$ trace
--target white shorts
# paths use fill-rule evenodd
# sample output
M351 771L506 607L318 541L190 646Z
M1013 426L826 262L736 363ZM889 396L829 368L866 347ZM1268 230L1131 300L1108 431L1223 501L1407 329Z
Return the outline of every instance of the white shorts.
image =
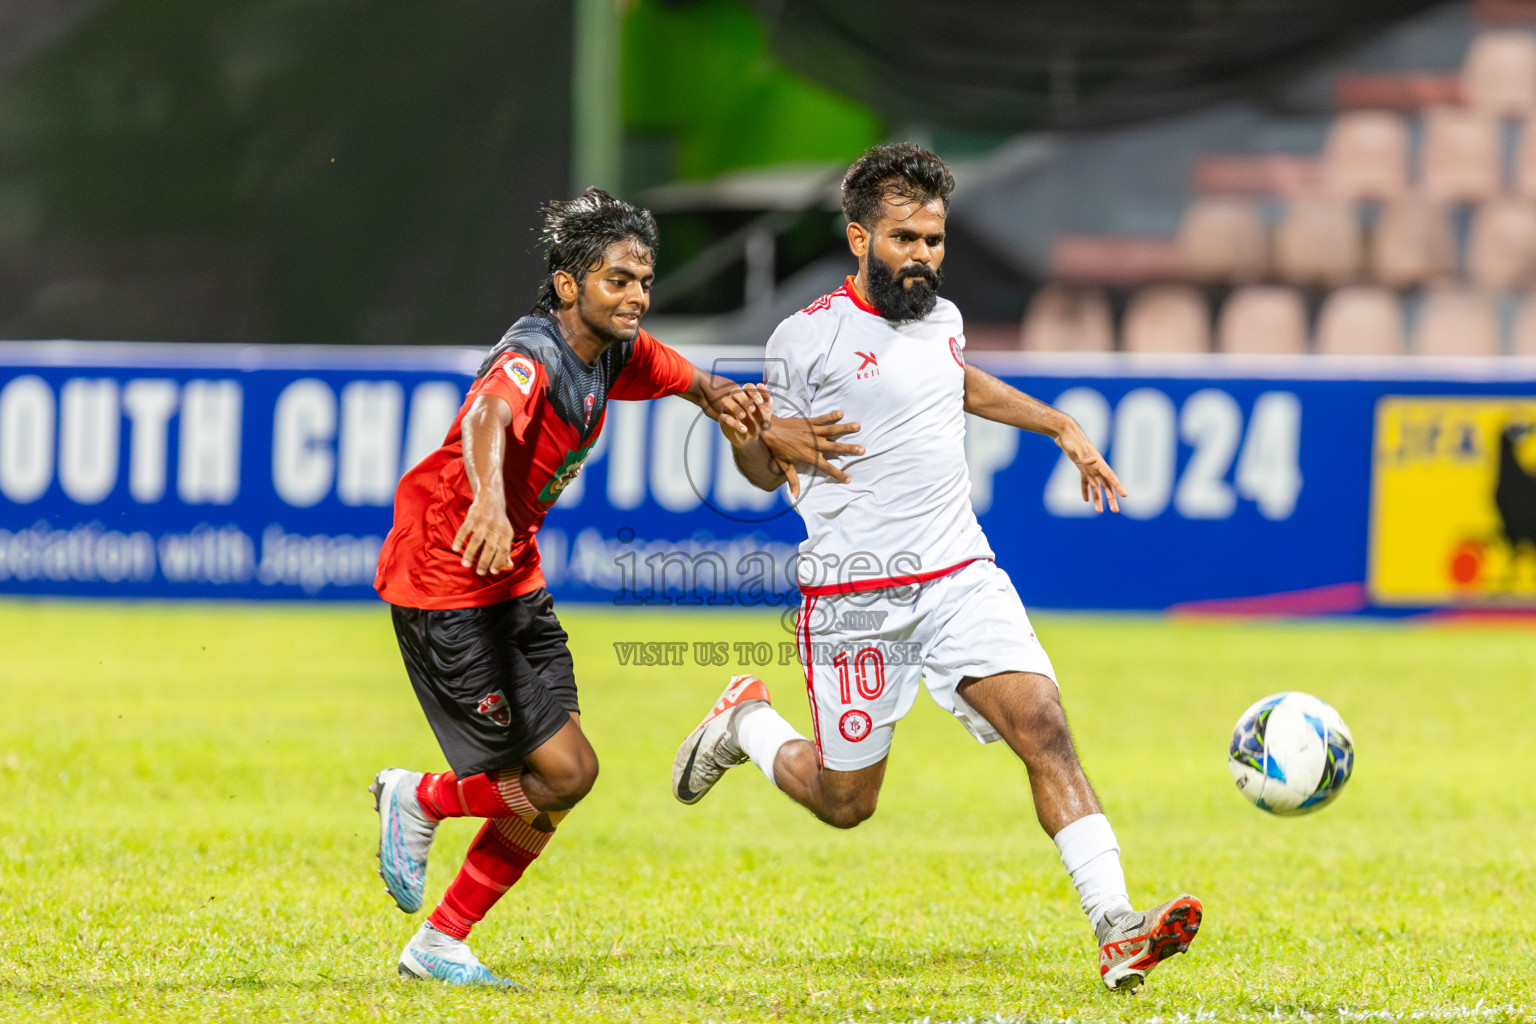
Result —
M1012 671L1038 673L1055 681L1054 669L1007 574L989 560L977 560L948 575L922 584L837 595L804 597L797 633L801 660L805 665L815 741L823 766L840 772L860 769L884 760L891 746L895 723L911 711L922 679L936 703L959 719L978 740L986 744L1001 737L956 691L962 680Z

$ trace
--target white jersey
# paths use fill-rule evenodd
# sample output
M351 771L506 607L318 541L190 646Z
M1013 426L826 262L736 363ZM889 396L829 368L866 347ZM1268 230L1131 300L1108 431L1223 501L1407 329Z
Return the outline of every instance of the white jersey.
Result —
M994 557L970 503L970 481L965 456L963 324L956 306L942 297L926 320L893 325L856 296L850 279L844 286L783 321L767 343L765 378L773 387L776 414L813 416L841 409L844 422L859 422L861 431L844 439L866 448L863 456L839 456L833 461L852 478L846 485L814 471L801 473L802 495L797 507L808 531L801 548L801 590L806 593L868 589L937 576L969 561Z

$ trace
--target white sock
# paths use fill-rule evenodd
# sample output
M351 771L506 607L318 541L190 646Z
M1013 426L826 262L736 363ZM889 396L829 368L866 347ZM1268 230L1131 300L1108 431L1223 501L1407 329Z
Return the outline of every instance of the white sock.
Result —
M438 930L429 923L423 923L410 945L423 952L440 956L450 960L463 961L475 959L465 942Z
M1063 863L1080 895L1082 909L1088 916L1096 935L1102 934L1101 924L1112 924L1122 914L1131 911L1124 875L1119 858L1119 847L1111 825L1104 814L1096 813L1077 820L1060 830L1054 838Z
M732 725L738 743L752 761L765 775L771 783L775 783L774 764L777 755L782 746L792 741L804 739L770 704L762 703L744 708L736 717Z

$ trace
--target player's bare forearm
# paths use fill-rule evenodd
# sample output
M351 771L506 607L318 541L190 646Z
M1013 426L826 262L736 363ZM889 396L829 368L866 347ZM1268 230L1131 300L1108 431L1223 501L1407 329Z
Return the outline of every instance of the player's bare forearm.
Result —
M784 470L773 457L760 435L748 444L737 446L733 444L732 453L736 466L750 483L764 491L773 491L785 483L786 477Z
M833 455L863 455L864 447L835 440L859 429L859 424L840 424L841 412L826 413L808 420L803 417L782 418L773 416L769 388L763 384L740 384L694 368L694 379L683 396L701 407L717 423L735 450L736 463L748 480L761 489L772 490L787 481L793 496L800 496L796 463L808 464L840 482L848 483L848 475L827 461Z
M482 498L482 491L488 491L485 497L504 503L503 470L505 451L505 432L511 421L511 409L503 399L490 395L482 395L475 402L465 417L462 426L462 445L466 476L476 500Z
M756 487L769 491L777 489L786 479L785 472L763 440L762 433L769 428L772 419L770 398L765 388L757 384L741 384L694 368L694 380L683 396L698 405L706 414L719 423L721 431L732 446L734 460L739 470Z
M1118 498L1127 494L1111 467L1077 422L1070 416L1008 385L975 366L966 365L964 407L967 413L1051 437L1080 471L1082 497L1098 511L1108 510L1118 512Z
M1059 437L1072 421L1065 413L1018 390L973 365L966 365L965 370L964 408L966 412L986 419L1055 438Z
M714 378L706 385L716 390L710 396L721 432L730 444L736 466L754 486L767 491L774 490L786 480L784 469L764 439L773 422L770 397L764 385L726 382L726 389L718 386L719 378Z
M694 367L694 376L689 388L680 396L700 407L704 413L719 424L722 431L734 445L743 444L755 436L769 417L770 401L766 389L757 384L741 384Z
M736 382L694 367L693 379L688 389L681 393L681 397L700 407L713 420L719 420L722 410L722 400L729 394L739 389L740 385Z
M514 535L506 510L503 470L507 429L512 419L511 407L499 397L482 394L471 407L462 424L462 442L465 473L474 498L454 539L453 550L461 556L461 564L483 575L500 572L507 568Z

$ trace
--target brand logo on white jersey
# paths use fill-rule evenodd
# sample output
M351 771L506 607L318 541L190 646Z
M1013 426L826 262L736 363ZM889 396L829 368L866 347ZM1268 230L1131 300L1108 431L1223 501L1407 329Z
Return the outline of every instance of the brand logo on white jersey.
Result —
M880 372L876 355L871 352L861 352L856 350L854 354L860 357L862 361L856 370L856 378L864 379L879 375Z

